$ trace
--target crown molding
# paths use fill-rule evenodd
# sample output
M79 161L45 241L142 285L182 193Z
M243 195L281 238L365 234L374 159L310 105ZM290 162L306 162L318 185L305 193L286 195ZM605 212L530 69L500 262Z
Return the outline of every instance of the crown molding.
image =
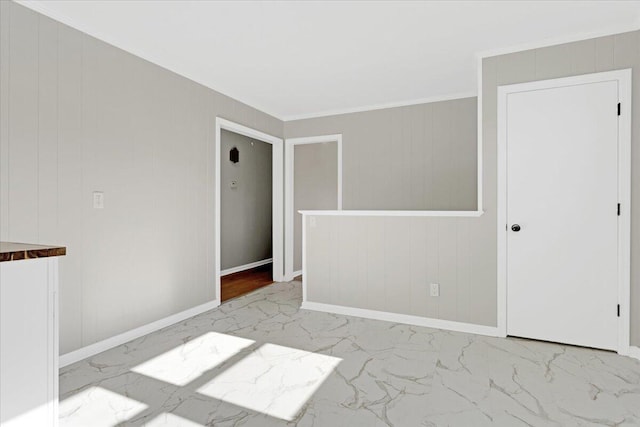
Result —
M317 118L338 115L370 111L408 106L453 100L469 98L478 96L476 92L464 92L454 94L442 95L395 102L374 104L357 107L341 109L329 110L317 113L312 113L286 116L282 119L286 122L307 119Z

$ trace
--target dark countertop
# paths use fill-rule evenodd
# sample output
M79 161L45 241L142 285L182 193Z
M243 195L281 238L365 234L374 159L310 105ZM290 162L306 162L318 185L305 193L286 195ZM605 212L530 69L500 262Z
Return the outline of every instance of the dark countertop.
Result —
M46 257L62 256L66 255L66 247L60 246L36 245L32 244L5 242L0 242L0 262L3 262Z

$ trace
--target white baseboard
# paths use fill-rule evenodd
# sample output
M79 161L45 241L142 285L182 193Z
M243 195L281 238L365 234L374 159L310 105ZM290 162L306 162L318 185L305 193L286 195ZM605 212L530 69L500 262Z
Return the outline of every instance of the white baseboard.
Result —
M235 273L247 270L265 265L273 262L272 258L259 261L223 270L219 273L221 277Z
M215 308L220 305L220 300L217 299L183 311L153 322L90 345L83 347L79 349L60 356L59 361L59 367L61 368L90 357L138 338L166 327L180 322L197 315Z
M640 360L640 347L632 346L630 346L629 349L628 356Z
M357 308L305 301L300 308L305 309L366 318L394 322L439 329L449 330L488 336L502 337L497 327L486 326L445 320L429 318L417 316Z
M290 281L294 280L297 277L301 275L302 275L302 270L298 270L298 271L293 272L288 275L285 277L285 281L289 282Z

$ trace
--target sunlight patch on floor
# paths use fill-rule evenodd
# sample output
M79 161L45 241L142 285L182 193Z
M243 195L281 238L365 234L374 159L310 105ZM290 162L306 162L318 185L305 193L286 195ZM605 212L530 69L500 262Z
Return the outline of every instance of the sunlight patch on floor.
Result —
M100 387L91 387L61 401L59 407L59 416L64 422L64 427L112 427L126 420L148 408L148 405Z
M183 386L198 378L207 371L214 368L254 343L252 340L214 332L208 332L173 349L134 367L131 371L168 383L178 386Z
M271 344L264 344L238 362L198 389L198 393L278 418L289 421L293 420L300 410L337 366L342 359L292 348Z
M145 424L146 427L203 427L203 425L189 420L171 413L164 413L157 416L157 417Z

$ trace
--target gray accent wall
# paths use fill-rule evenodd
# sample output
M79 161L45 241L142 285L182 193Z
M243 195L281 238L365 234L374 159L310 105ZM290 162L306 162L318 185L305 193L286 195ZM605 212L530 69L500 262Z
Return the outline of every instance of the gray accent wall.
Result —
M65 353L216 299L214 274L215 120L216 115L276 136L282 136L283 122L257 110L14 3L0 1L0 240L67 245L69 254L60 260L60 352ZM106 208L98 211L92 208L92 191L104 191Z
M497 322L495 253L490 248L496 246L495 213L476 218L382 217L355 217L317 216L316 228L307 228L307 287L309 301L494 326ZM455 100L295 121L285 123L286 138L343 133L343 209L364 210L475 210L477 205L477 98ZM441 297L429 297L429 283L440 283Z
M497 321L496 268L492 261L496 254L490 252L490 246L495 239L495 222L491 223L491 217L487 215L476 218L315 216L316 226L310 227L307 220L307 263L305 275L308 301L313 302L352 307L490 326L495 326ZM429 297L429 283L440 283L440 297Z
M294 145L294 253L293 272L300 271L302 267L302 215L297 212L301 210L338 210L338 142L327 142L324 143Z
M267 259L272 257L272 145L267 143L249 138L226 130L221 130L221 269L223 270ZM239 162L231 163L228 152L234 147L239 150ZM236 188L232 188L231 181L236 181Z
M215 117L220 116L275 136L297 137L343 133L343 209L475 210L476 206L476 98L472 98L281 123L277 119L12 2L0 1L0 240L67 245L69 254L60 260L60 349L63 354L217 298L214 279ZM633 67L632 230L632 344L640 346L640 150L636 149L640 139L640 31L622 34L488 58L483 61L483 215L477 218L317 217L317 227L309 230L309 294L312 301L418 315L490 326L496 325L496 121L497 85ZM105 192L105 209L95 211L91 204L93 190ZM441 296L437 302L427 295L429 282L441 283Z
M332 134L343 134L343 208L349 210L475 210L477 197L477 107L476 97L455 100L285 122L285 138Z
M484 214L478 218L437 218L317 217L316 228L308 228L308 290L310 301L403 313L490 326L496 326L497 205L497 86L627 68L633 68L632 173L632 198L631 345L640 346L640 214L640 151L636 148L640 142L640 30L621 34L487 58L483 62L483 202ZM364 150L365 141L351 142L345 137L345 203L350 208L358 207L356 190L369 191L356 177L362 176L353 143ZM311 134L338 133L357 126L357 116L346 116L284 124L286 134L305 132ZM428 296L428 284L432 282L441 283L441 295L438 302ZM420 126L422 120L416 119L413 125Z

